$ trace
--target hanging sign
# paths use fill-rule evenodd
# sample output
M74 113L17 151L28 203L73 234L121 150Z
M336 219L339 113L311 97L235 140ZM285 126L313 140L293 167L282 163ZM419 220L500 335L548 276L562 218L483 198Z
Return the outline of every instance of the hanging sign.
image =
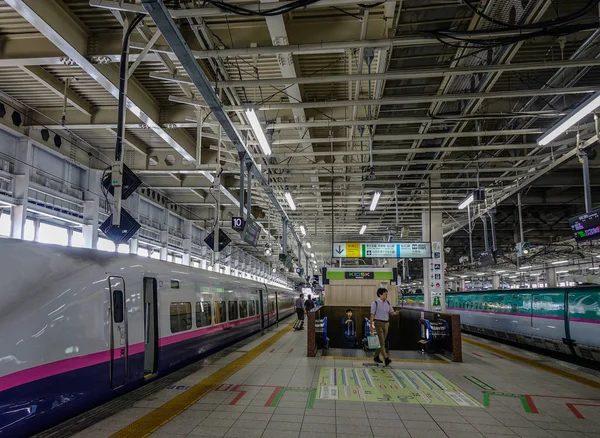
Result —
M429 280L432 309L434 311L441 311L441 301L443 296L444 284L442 248L442 243L437 241L432 243L432 252L430 262L430 278Z
M431 246L429 242L401 242L397 243L387 242L368 242L364 243L352 242L342 242L340 243L334 243L332 250L332 254L334 258L429 258L431 255Z

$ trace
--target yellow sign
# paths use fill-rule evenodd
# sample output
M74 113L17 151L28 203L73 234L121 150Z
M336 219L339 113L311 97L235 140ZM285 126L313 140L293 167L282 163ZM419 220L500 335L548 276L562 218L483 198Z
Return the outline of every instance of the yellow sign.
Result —
M346 243L346 257L349 258L359 258L360 256L361 244L359 243Z

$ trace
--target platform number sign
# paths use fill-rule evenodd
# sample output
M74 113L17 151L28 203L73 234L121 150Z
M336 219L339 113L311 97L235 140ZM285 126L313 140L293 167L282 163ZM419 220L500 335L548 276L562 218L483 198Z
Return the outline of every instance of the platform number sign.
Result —
M239 231L243 231L245 227L245 222L243 218L241 217L233 217L232 220L232 226L233 230Z

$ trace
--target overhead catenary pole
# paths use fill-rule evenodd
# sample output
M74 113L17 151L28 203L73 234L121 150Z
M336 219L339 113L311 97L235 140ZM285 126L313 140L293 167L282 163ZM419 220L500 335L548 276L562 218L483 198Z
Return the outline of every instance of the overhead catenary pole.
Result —
M240 163L240 183L239 206L239 216L244 220L244 205L245 195L244 190L245 172L244 168L245 164L245 153L241 152L239 153ZM250 172L249 175L250 177Z
M520 238L520 242L523 243L524 241L524 232L523 228L522 211L522 202L521 195L520 191L517 195L517 200L518 204L517 206L518 210L519 226Z
M470 262L471 265L474 261L473 252L472 231L471 210L471 206L469 205L467 206L468 218L468 232L469 236Z

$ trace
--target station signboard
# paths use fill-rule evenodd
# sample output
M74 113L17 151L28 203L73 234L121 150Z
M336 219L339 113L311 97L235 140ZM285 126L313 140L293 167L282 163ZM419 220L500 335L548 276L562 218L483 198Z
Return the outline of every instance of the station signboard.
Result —
M431 244L428 242L398 242L394 243L390 242L367 242L363 243L353 242L339 242L333 244L332 253L334 258L431 258Z

